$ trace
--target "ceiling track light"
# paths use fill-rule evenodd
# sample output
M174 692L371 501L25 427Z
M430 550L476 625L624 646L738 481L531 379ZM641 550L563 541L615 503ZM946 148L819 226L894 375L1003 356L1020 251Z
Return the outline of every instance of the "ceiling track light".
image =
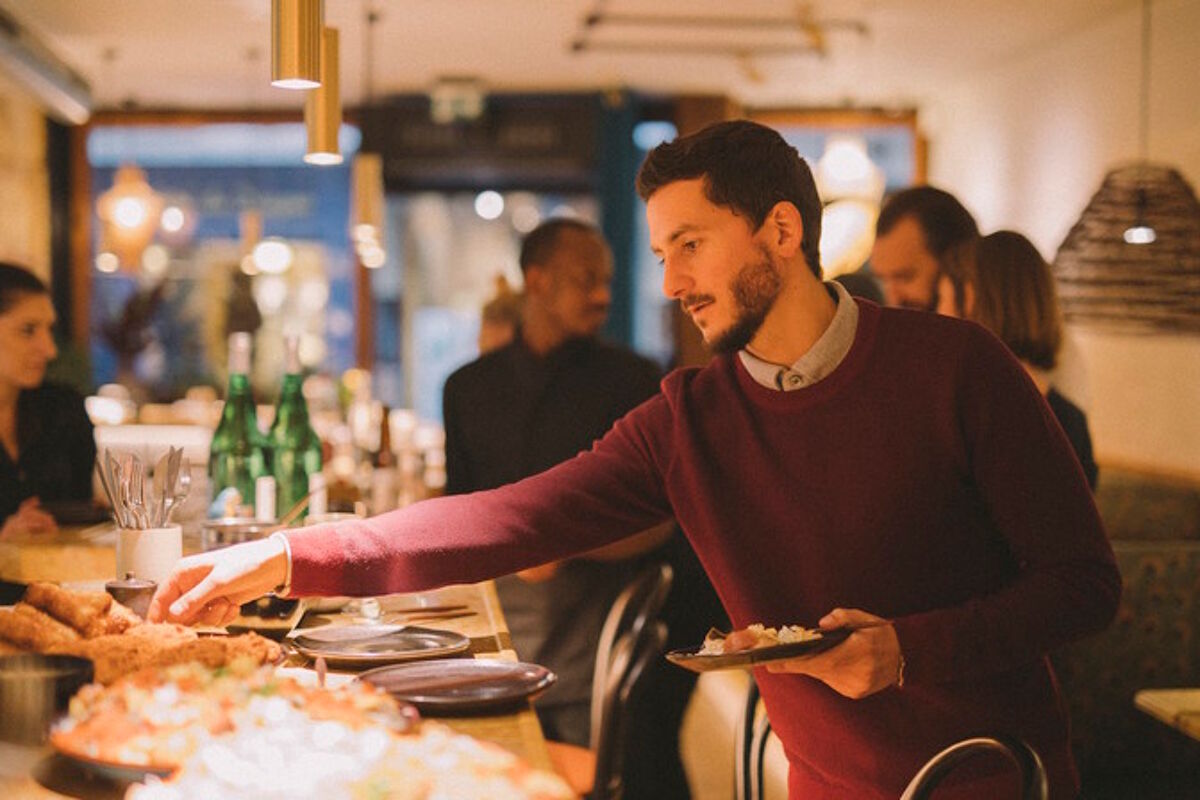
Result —
M291 89L313 89L321 85L321 42L324 25L324 0L272 0L272 85L280 88Z
M304 157L306 163L318 165L334 165L342 163L343 157L340 150L338 138L342 120L342 108L339 88L338 31L334 28L325 28L321 34L321 85L307 94L305 105L305 121L307 136L307 151Z

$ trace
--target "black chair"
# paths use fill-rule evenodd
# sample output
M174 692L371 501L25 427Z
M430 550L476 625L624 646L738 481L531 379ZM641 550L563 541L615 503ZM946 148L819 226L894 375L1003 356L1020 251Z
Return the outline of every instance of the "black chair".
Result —
M550 758L559 773L578 794L594 800L618 800L622 790L622 769L627 729L627 707L649 665L663 655L667 634L666 624L658 619L673 579L671 566L663 564L650 567L631 582L615 600L607 616L599 638L594 676L591 715L591 748L583 748L559 742L547 741Z
M1048 785L1044 767L1037 753L1025 742L1017 738L1002 736L982 736L963 740L952 745L935 755L914 777L903 794L900 800L926 800L934 789L957 765L974 756L989 752L998 752L1006 756L1019 769L1021 776L1021 800L1048 800Z

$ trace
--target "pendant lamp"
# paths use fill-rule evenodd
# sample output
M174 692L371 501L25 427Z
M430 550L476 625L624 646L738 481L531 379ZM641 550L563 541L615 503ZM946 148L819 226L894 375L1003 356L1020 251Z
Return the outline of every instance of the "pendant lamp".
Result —
M305 106L305 121L308 143L304 162L317 165L332 165L341 164L343 160L339 147L338 136L342 120L342 110L339 88L338 43L338 31L334 28L324 28L321 37L321 85L307 94Z
M126 164L117 169L112 187L97 199L97 214L102 223L102 251L115 255L119 267L134 269L140 265L142 253L153 239L158 227L163 205L162 197L150 187L143 170L131 164ZM111 258L101 262L111 266ZM101 266L101 271L114 271Z
M313 89L321 84L320 68L321 64L320 43L324 22L323 0L272 0L272 86L288 89Z
M1069 322L1120 329L1200 333L1200 204L1193 188L1175 168L1147 161L1150 48L1150 0L1143 0L1142 65L1139 160L1111 169L1056 253L1053 265L1064 316Z

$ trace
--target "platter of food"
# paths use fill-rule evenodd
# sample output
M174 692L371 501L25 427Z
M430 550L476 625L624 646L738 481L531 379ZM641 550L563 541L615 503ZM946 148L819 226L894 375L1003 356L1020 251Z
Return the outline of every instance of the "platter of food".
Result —
M572 795L559 776L535 768L507 750L419 718L414 708L396 701L383 690L358 680L330 689L243 661L216 669L193 663L141 670L106 687L91 683L73 699L69 714L55 727L50 744L68 761L126 783L135 781L125 796L137 800L182 800L196 797L319 799L363 797L412 798L447 797L503 797L524 800L564 800Z
M106 593L71 590L52 583L34 583L28 587L21 601L11 608L0 608L0 650L75 656L93 661L95 681L106 685L142 668L197 661L212 667L224 666L236 659L247 659L256 664L276 663L283 658L278 644L254 634L202 637L192 628L166 623L148 623Z
M848 628L825 630L807 628L795 625L788 625L777 628L754 624L728 634L714 629L710 630L703 643L697 647L675 650L667 653L666 657L670 662L696 672L750 667L776 661L817 654L840 644L854 631Z
M307 630L290 640L297 651L310 658L323 657L329 665L347 667L379 666L407 661L438 658L464 653L470 648L469 637L451 631L400 624L354 624L350 625L333 625Z
M542 693L557 680L557 676L545 667L535 664L484 659L480 660L439 660L389 666L368 671L359 676L359 680L372 684L386 691L399 701L412 704L425 714L461 714L496 711L510 708Z

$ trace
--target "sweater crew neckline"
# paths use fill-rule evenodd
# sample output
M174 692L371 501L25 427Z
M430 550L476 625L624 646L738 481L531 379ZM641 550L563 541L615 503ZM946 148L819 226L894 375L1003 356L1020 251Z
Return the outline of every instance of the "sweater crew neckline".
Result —
M777 411L799 410L823 401L836 394L861 371L874 344L882 309L873 303L854 298L859 310L858 323L853 342L847 354L834 370L815 384L790 391L781 391L763 386L748 371L740 358L732 357L727 360L744 394L757 405Z

